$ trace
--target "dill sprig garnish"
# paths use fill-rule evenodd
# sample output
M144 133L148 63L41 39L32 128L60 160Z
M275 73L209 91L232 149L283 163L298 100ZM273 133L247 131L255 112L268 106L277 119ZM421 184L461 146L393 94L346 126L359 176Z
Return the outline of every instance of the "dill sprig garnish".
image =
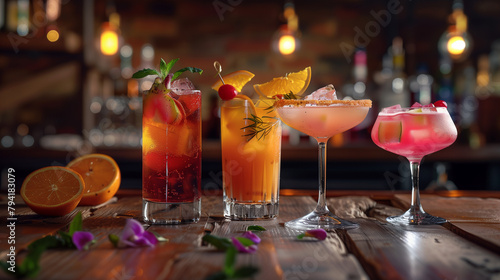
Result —
M279 119L276 117L271 117L266 115L261 117L251 114L251 118L244 118L252 123L240 129L244 130L249 128L250 132L243 135L243 137L250 137L246 140L248 141L252 140L255 136L259 140L266 137L271 131L274 125L278 123L277 120ZM275 96L275 101L279 99L298 99L298 97L290 91L289 93L284 95L281 97ZM270 114L275 110L274 103L265 109L266 114ZM265 121L262 119L272 119L276 121Z
M267 116L259 117L251 113L251 117L245 119L250 121L252 123L240 129L243 129L241 130L249 129L250 131L249 133L242 135L245 137L250 137L246 140L248 141L252 140L255 136L259 140L266 137L272 130L273 126L277 124L278 124L278 118L274 117ZM265 121L262 119L272 119L276 121Z
M281 96L280 97L276 96L275 97L275 101L282 99L288 99L286 100L295 99L299 99L294 93L290 91L289 93ZM266 113L268 114L274 111L275 107L274 106L274 101L273 104L266 108L265 109Z
M298 99L298 98L294 93L290 91L290 93L284 95L283 98L284 99Z

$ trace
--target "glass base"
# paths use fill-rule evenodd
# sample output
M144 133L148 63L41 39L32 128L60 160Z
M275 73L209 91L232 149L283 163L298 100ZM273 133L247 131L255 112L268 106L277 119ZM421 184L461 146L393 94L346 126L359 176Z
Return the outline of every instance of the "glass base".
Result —
M321 228L327 231L337 229L352 229L357 228L360 226L356 223L344 220L336 216L329 211L321 213L314 211L305 216L285 223L285 227L297 230L306 230L317 229Z
M143 203L142 212L144 222L150 224L170 224L193 223L198 222L200 218L201 214L201 199L197 198L193 202L179 203L162 203L154 202L143 199Z
M278 216L279 210L279 202L273 203L256 204L254 203L239 203L228 201L224 201L223 205L224 209L224 216L232 220L257 220L272 219Z
M417 211L410 209L402 215L398 216L392 216L385 219L392 224L401 225L437 225L442 224L447 222L447 220L443 218L430 215L423 211Z

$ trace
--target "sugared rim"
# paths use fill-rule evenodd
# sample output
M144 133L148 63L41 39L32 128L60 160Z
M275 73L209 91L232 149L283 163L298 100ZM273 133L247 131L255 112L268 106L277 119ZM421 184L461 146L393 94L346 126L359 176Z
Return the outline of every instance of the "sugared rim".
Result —
M350 106L363 107L367 107L371 108L372 104L372 101L368 99L358 100L307 100L285 99L281 99L276 102L275 105L277 107L289 106L288 105L299 107L307 105L328 106L333 105Z

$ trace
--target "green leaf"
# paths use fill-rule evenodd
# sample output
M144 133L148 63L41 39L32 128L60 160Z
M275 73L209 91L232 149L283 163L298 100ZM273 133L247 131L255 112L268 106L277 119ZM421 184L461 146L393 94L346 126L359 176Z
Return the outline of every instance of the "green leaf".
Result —
M69 235L72 236L73 236L74 232L83 230L82 229L82 216L81 212L78 212L73 219L69 226Z
M231 246L226 250L226 254L224 266L224 272L229 278L233 277L235 270L235 265L236 261L237 251L236 247L232 246Z
M160 72L161 76L160 77L162 81L164 80L168 73L167 66L167 65L163 58L161 58L160 61Z
M234 274L231 276L234 278L250 278L256 274L259 270L257 267L251 266L244 266L235 270Z
M89 247L96 243L96 240L94 239L92 240L86 244L84 245L83 250L88 250L91 248Z
M166 238L155 232L152 232L155 236L159 243L160 242L167 242L170 240Z
M266 231L266 229L264 227L256 225L252 225L247 227L247 231Z
M287 100L294 99L298 99L297 97L294 93L290 91L290 93L284 95L284 99L289 99Z
M206 234L202 239L203 241L216 247L217 249L222 250L226 250L230 247L233 246L231 241L227 238L223 238L208 234Z
M299 234L297 237L299 240L304 238L305 237L305 233L301 233L303 234Z
M161 77L161 72L160 74L157 70L153 69L145 68L147 69L144 69L140 70L133 74L132 78L137 79L143 78L150 75L156 75L160 77Z
M75 246L73 243L72 237L69 233L61 231L58 232L60 239L61 243L61 247L71 248L75 248Z
M112 243L115 248L118 247L119 237L117 235L113 234L109 234L108 237L109 241Z
M246 247L256 244L253 241L247 238L243 237L234 237L238 240Z
M192 73L199 73L201 75L203 72L203 70L198 68L190 67L185 67L175 72L172 78L172 81L179 77L182 73L186 71L190 71Z
M161 63L160 65L162 74L163 75L165 76L162 76L162 82L165 78L170 72L173 67L179 59L178 57L177 59L173 59L167 64L166 65L162 58L164 65L163 67Z
M0 263L1 268L5 270L9 274L13 275L17 278L36 277L40 269L39 261L44 251L48 249L57 248L75 248L72 239L74 232L82 230L82 217L81 212L78 212L70 223L68 232L59 231L57 236L49 235L34 241L27 246L27 254L20 266L16 264L16 268L14 273L7 269L11 266L6 263ZM90 246L92 243L86 245Z
M28 247L28 252L22 263L20 265L16 265L16 269L14 274L17 278L30 277L35 277L38 273L40 269L39 262L41 256L45 250L52 248L62 247L61 240L54 236L45 236L45 237L38 239L31 243ZM6 272L12 274L12 272L7 270Z

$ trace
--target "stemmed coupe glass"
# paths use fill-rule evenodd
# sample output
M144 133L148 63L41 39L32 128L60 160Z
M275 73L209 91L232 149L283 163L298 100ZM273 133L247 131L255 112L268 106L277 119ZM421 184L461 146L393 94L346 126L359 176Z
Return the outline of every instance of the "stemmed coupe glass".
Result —
M318 201L315 210L305 216L285 223L285 226L291 228L299 230L305 230L321 228L326 230L358 228L358 224L341 219L330 212L326 204L326 150L328 139L337 134L348 130L362 122L365 118L368 112L372 102L369 100L305 100L283 99L275 102L275 107L281 120L287 125L316 139L318 143L319 157L319 192Z
M449 146L457 139L457 130L443 101L438 101L433 104L422 106L418 104L408 108L401 108L401 106L397 105L383 109L378 115L371 134L372 139L376 145L388 151L406 157L410 162L412 186L411 199L411 206L403 215L388 217L387 219L390 223L402 225L422 225L441 224L446 222L446 219L430 215L423 210L420 200L419 183L419 172L421 160L424 156L440 150Z

